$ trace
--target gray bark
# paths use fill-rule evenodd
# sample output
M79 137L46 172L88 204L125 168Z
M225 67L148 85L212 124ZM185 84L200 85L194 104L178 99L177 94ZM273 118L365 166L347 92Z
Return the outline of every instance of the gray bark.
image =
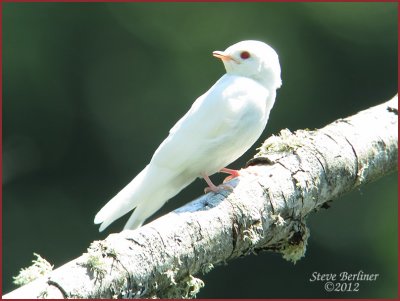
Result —
M4 298L58 298L69 297L90 298L155 297L170 298L193 297L204 283L192 275L208 272L213 266L247 254L266 250L280 252L284 258L294 262L304 256L309 231L305 223L307 215L327 205L329 201L364 184L397 170L398 162L398 112L397 95L391 100L347 118L340 119L319 130L299 130L293 133L288 130L282 130L279 136L272 136L264 142L258 153L241 172L241 176L230 181L233 191L224 190L217 194L209 193L166 215L134 231L126 231L108 236L105 240L93 242L87 253L40 278L4 296Z

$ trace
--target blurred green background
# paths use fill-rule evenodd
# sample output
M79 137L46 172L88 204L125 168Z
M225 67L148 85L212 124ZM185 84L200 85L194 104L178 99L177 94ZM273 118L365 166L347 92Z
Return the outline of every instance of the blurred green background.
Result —
M255 154L255 150L265 138L284 129L316 128L391 98L397 90L397 3L99 3L95 4L47 3L3 3L3 291L13 290L12 277L22 268L29 265L36 251L57 267L83 253L93 240L105 238L108 233L120 231L127 217L114 224L103 234L93 223L94 214L145 166L174 123L188 110L194 100L211 86L224 72L223 65L210 54L214 50L223 50L230 45L243 39L256 39L268 42L278 53L281 61L283 86L280 90L266 130L256 145L231 167L239 168ZM217 267L207 275L200 275L206 285L197 297L206 298L292 298L299 297L396 298L397 291L397 174L393 174L335 201L329 210L322 210L308 218L311 235L306 256L294 266L273 252L250 256ZM380 274L377 282L361 283L359 293L326 293L322 284L308 281L313 272L328 273L359 272ZM197 180L153 216L159 216L202 194L205 182ZM217 183L221 176L213 176Z

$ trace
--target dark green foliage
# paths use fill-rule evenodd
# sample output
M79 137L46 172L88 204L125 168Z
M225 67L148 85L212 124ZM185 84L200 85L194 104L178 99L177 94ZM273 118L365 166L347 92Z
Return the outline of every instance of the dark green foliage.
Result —
M28 266L34 252L38 252L57 266L82 254L93 240L104 238L93 224L94 214L145 166L174 123L188 110L193 101L215 82L224 72L221 62L211 56L212 50L223 50L228 46L243 39L257 39L267 42L278 52L281 61L283 86L280 90L266 130L256 146L231 167L239 168L256 153L255 149L269 136L285 128L292 130L307 128L314 129L391 98L397 91L397 5L392 3L80 3L3 3L3 291L13 290L12 279L22 267ZM395 298L397 292L397 175L392 175L332 203L330 210L317 212L308 223L311 233L306 256L294 266L274 254L264 253L217 267L202 278L206 284L197 297L206 298L274 298L278 297ZM356 273L360 271L380 274L377 281L361 285L359 293L325 293L322 283L309 282L312 273ZM162 208L158 216L203 193L204 182L197 181ZM112 225L110 231L118 231L123 227L121 222Z

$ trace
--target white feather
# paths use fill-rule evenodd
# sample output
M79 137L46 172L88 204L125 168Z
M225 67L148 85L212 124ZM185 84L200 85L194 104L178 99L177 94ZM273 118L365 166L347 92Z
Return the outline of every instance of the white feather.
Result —
M275 100L276 90L280 85L280 70L278 58L274 50L264 43L255 41L244 41L231 46L224 52L232 58L224 62L228 73L222 77L204 94L195 101L190 109L175 125L170 131L169 135L162 143L155 152L150 163L124 188L99 211L94 220L96 224L102 223L99 230L103 230L115 220L134 209L133 213L126 224L125 229L134 229L141 226L143 222L163 205L166 201L174 196L198 177L204 174L208 176L217 172L238 158L254 144L264 129L268 120L269 114ZM240 62L240 53L244 50L248 51L253 55L252 60Z

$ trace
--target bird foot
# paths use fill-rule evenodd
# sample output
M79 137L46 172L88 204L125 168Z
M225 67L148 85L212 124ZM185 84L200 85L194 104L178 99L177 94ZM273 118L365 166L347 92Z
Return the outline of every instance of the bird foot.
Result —
M202 174L203 177L206 182L207 182L208 185L209 186L204 189L205 194L206 193L210 192L219 193L224 190L233 191L233 187L230 186L226 184L222 184L218 186L212 183L211 179L205 174Z
M204 192L207 193L211 192L218 193L219 193L224 190L232 192L233 191L233 187L229 185L225 184L220 184L222 185L215 186L215 185L204 188Z

